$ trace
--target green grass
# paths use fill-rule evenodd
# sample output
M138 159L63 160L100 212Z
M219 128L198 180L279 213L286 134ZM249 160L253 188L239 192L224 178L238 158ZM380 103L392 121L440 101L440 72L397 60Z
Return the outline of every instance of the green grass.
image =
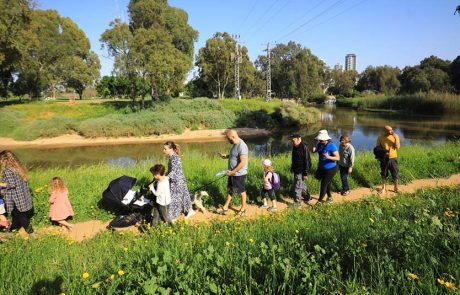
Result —
M438 114L456 114L460 113L460 95L445 93L429 93L425 94L421 93L419 94L407 95L389 96L379 95L362 97L358 97L341 99L337 101L337 106L343 106L366 110L371 109L371 110L402 111L414 114L425 114L429 115Z
M75 210L75 221L79 222L92 219L109 220L114 216L105 209L99 207L102 191L106 188L110 181L124 174L138 178L138 185L146 184L151 177L148 169L156 163L140 163L127 168L106 165L84 166L74 169L65 169L61 168L32 170L30 174L30 183L33 193L36 214L32 219L33 224L42 226L49 224L47 215L48 207L48 194L46 189L36 192L45 186L53 176L58 176L64 179L68 186L70 194L70 198ZM460 172L460 143L449 143L444 145L429 147L422 147L418 146L404 147L399 151L400 182L404 184L416 179L445 177ZM219 171L226 169L227 162L216 156L205 156L197 151L185 155L183 159L184 172L187 178L189 190L193 191L215 179L215 174ZM349 177L350 188L363 187L371 187L380 183L380 172L378 163L371 152L358 152L353 172ZM261 185L262 171L261 164L262 158L249 157L249 171L247 181L247 190L250 203L257 203L261 201L259 193ZM278 193L284 196L291 197L290 186L293 180L290 170L291 154L279 154L271 159L276 170L281 175L282 188ZM205 188L212 197L204 200L206 206L210 207L223 204L226 193L226 183L225 178ZM317 194L319 189L319 183L311 176L308 180L308 186L311 193ZM340 178L337 174L333 182L333 189L341 190ZM309 175L312 175L317 164L317 155L312 155L314 163ZM238 195L235 199L236 205L240 200ZM167 164L165 157L162 164Z
M29 240L14 238L1 245L0 276L5 283L0 285L0 294L132 294L454 294L455 292L438 283L437 278L458 285L460 274L460 225L460 185L452 188L424 189L412 195L401 195L393 199L368 198L362 201L326 206L312 210L291 210L250 221L235 221L215 222L208 226L193 227L180 223L172 227L160 226L141 236L119 232L104 232L85 242L77 243L55 236L44 236ZM414 274L418 277L412 280L409 274Z

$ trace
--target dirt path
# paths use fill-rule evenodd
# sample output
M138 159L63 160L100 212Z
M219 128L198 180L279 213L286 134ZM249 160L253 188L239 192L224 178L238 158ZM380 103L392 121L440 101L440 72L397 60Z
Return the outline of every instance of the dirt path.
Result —
M49 234L63 235L75 241L81 241L93 237L99 232L105 230L109 222L104 222L97 220L92 220L79 223L76 223L74 229L69 232L63 230L56 226L50 227L36 228L34 235L37 236ZM276 213L270 213L266 210L260 209L254 205L249 205L245 215L241 217L236 216L239 207L231 207L227 215L219 215L213 212L209 211L205 213L198 212L188 221L192 224L203 224L208 223L214 220L221 220L238 218L251 219L270 214L278 214ZM400 192L407 193L413 193L418 189L425 187L451 186L460 184L460 174L454 174L448 178L434 179L425 179L415 180L408 184L399 186ZM377 194L374 189L360 187L362 188L353 189L348 196L344 197L337 193L333 193L333 202L336 203L359 200L366 196ZM281 198L278 203L278 212L285 210L292 201L292 199L285 199ZM313 196L313 199L307 204L302 205L303 208L308 208L316 203L316 196ZM136 226L123 229L116 230L127 231L138 233ZM388 191L380 196L387 198L393 197L395 193ZM24 237L28 235L24 232L20 230L19 234Z
M77 146L91 146L114 145L130 144L151 143L161 143L167 140L192 142L215 141L220 141L225 140L225 129L219 129L215 130L187 130L183 133L179 135L175 134L166 134L157 136L137 137L101 138L86 138L79 135L72 135L70 134L52 138L44 138L31 141L17 141L10 138L0 137L0 149L25 148L52 148L50 147L57 148ZM263 136L270 135L270 131L264 129L248 128L237 128L239 135L244 138Z

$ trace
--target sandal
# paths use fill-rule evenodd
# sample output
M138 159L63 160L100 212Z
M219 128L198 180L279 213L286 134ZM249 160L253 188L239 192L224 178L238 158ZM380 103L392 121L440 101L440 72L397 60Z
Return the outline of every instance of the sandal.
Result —
M216 213L222 215L226 215L228 211L228 209L218 208L216 211Z
M244 216L246 213L246 209L242 209L244 210L241 210L234 215L238 216Z

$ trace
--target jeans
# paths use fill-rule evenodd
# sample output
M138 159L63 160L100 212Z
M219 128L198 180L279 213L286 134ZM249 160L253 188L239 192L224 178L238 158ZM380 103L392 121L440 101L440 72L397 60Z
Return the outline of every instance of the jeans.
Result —
M303 181L303 176L300 172L299 174L294 174L294 182L293 184L295 199L296 202L301 202L299 201L305 200L307 201L310 197L307 186L304 180Z
M340 171L340 175L342 184L342 189L343 191L347 191L349 190L349 186L347 178L349 173L349 167L347 167L339 166Z
M30 219L33 213L32 209L28 211L24 212L20 212L15 207L12 212L12 222L10 227L10 231L15 230L19 230L22 226L27 233L32 233L33 231L32 227L30 224Z
M171 222L169 214L168 206L164 206L157 204L155 204L152 214L153 215L152 224L153 225L155 226L156 225L160 222L160 220L168 224L172 223Z

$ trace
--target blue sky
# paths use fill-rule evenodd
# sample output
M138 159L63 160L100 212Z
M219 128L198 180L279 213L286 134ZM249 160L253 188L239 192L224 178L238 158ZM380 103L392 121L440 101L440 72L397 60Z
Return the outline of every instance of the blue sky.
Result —
M189 24L199 32L199 38L195 45L196 53L215 32L227 32L240 35L241 44L247 47L252 60L263 54L267 43L286 43L291 40L306 47L332 67L337 63L344 64L345 54L356 53L358 72L369 66L389 65L401 67L418 64L423 58L434 55L444 59L452 60L460 54L460 15L454 15L455 7L460 4L460 0L226 0L169 0L170 5L184 9L189 14ZM39 9L55 9L63 16L70 17L87 35L91 42L92 48L100 57L102 66L101 75L109 75L112 69L112 61L102 49L98 38L108 27L111 20L118 17L127 21L127 0L39 0Z

